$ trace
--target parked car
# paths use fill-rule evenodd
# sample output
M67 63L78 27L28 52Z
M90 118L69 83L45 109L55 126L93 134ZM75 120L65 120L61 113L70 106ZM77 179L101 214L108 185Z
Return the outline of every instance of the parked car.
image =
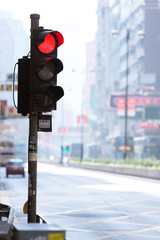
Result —
M23 177L25 177L25 173L23 163L24 162L20 159L10 159L8 162L7 166L6 167L6 177L8 177L8 175L23 175Z

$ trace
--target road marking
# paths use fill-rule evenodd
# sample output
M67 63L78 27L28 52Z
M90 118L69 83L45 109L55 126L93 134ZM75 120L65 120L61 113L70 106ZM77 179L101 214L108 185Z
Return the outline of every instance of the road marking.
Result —
M67 227L71 227L79 225L86 225L94 223L102 222L106 222L104 223L108 222L121 219L125 219L137 216L145 216L149 214L156 213L160 213L160 210L156 211L152 211L140 213L134 213L123 216L114 217L106 219L92 220L86 222L82 222L77 224L72 224L64 226ZM121 223L120 221L119 223Z
M136 233L145 232L151 231L155 231L156 229L160 229L160 226L156 226L156 227L147 228L134 231L120 233L116 233L111 235L108 235L96 238L93 238L90 240L94 240L107 239L119 236L128 235L136 236L135 235ZM150 239L156 238L154 239L160 239L160 235L159 237L155 236L150 236L149 235Z
M141 202L146 201L146 199L143 199L139 200L129 201L131 202L127 201L125 201L124 203L124 201L120 203L106 204L98 206L92 207L94 206L85 208L74 209L63 211L63 214L74 213L82 211L87 211L91 210L92 211L98 209L102 209L102 211L104 207L106 212L106 207L108 208L112 207L114 208L116 206L122 205L126 205L126 202L129 206L130 203L133 204ZM126 212L119 212L117 213L117 209L113 210L115 209L107 209L107 211L115 211L115 213L119 214L119 213L124 214L126 214ZM49 216L53 213L49 213L44 215ZM54 214L61 214L61 212L59 211ZM63 209L63 206L59 205L61 209L62 207ZM45 201L45 205L47 205L48 207L48 205ZM54 206L54 204L52 201L52 206ZM69 208L67 205L66 208ZM63 201L66 202L68 201Z

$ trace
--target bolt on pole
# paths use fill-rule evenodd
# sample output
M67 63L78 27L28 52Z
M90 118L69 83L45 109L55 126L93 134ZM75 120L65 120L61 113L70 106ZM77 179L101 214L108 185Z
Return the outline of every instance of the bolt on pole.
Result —
M33 112L32 113L30 109L29 116L29 133L28 152L28 223L32 222L35 223L36 221L36 210L37 192L37 140L38 136L37 131L37 122L38 114ZM33 78L32 72L33 56L33 29L37 28L39 27L39 23L40 15L36 14L32 14L30 15L31 21L31 58L30 77L30 86L32 86ZM30 91L30 105L31 107L32 95L31 97L32 92L32 88Z

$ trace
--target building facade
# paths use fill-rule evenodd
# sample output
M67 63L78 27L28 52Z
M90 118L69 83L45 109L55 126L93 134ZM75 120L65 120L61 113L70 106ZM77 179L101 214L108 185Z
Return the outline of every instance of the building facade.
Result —
M97 104L97 119L101 119L101 123L96 125L99 130L99 138L102 145L105 145L106 139L109 135L123 135L125 130L124 118L125 110L125 105L121 106L123 114L119 116L120 110L118 103L114 109L111 105L111 99L112 95L122 96L125 97L127 88L128 99L132 97L133 106L132 113L130 112L132 106L127 105L128 111L127 115L128 125L128 133L133 136L146 133L140 127L141 121L146 121L145 116L146 108L145 104L139 108L136 106L135 99L135 95L141 96L148 96L159 97L160 87L160 70L159 66L160 58L160 29L156 27L159 21L160 23L160 4L158 0L115 0L111 1L103 0L99 0L98 4L97 15L98 28L96 41L97 43L96 66L96 83L98 95ZM159 123L159 119L148 120L150 121ZM156 104L151 106L152 108L160 106ZM148 97L145 101L149 101Z

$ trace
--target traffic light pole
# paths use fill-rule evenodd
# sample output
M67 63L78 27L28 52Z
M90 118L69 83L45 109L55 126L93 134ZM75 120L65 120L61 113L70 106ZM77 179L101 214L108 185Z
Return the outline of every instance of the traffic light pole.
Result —
M33 112L32 113L30 109L29 116L29 133L28 152L28 223L35 223L36 221L36 210L37 190L37 140L38 136L37 132L38 126L37 127L38 121L38 114ZM37 28L39 27L39 23L40 15L36 14L32 14L30 15L31 21L31 59L30 82L30 86L32 86L33 77L32 74L33 54L33 29ZM32 94L32 88L30 91L30 95ZM31 105L31 100L32 98L30 97L30 107Z

